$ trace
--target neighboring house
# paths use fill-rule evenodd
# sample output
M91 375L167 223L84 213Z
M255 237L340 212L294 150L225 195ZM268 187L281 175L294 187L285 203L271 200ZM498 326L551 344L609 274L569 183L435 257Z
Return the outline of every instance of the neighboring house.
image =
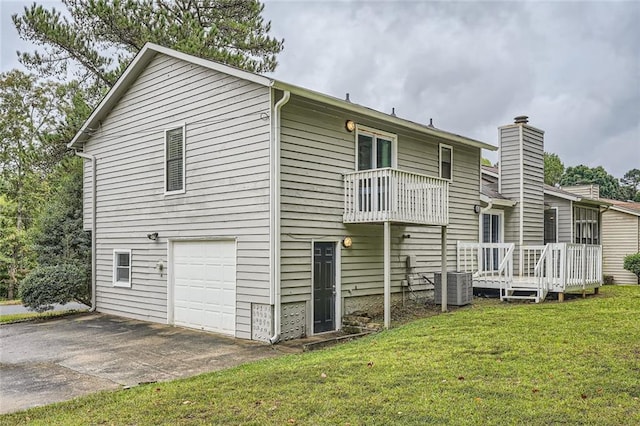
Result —
M574 206L572 219L575 225L568 228L574 232L568 238L572 241L586 243L601 244L603 251L603 274L613 277L614 283L635 283L639 280L634 274L623 268L624 256L640 252L640 203L629 201L623 201L601 198L599 192L599 186L595 184L584 185L566 186L559 191L569 194L565 198L570 200L572 195L577 198L574 202Z
M625 256L640 252L640 203L636 202L603 199L612 205L602 213L602 229L603 261L603 274L612 276L614 283L627 284L640 283L638 277L629 271L624 269L623 265Z
M565 292L599 287L602 282L601 269L600 210L610 204L604 201L580 195L544 184L544 132L528 124L528 116L516 117L514 124L499 127L499 167L482 166L482 177L479 245L460 244L458 255L458 270L473 270L475 277L474 288L503 288L502 298L531 298L539 302L549 292L557 292L562 297ZM482 252L474 258L481 264L478 272L466 264L465 259L475 250ZM576 264L581 264L581 270L574 270ZM541 285L541 279L547 284Z
M422 276L454 269L457 241L475 242L480 230L478 222L481 149L496 150L495 146L400 118L279 81L147 43L70 143L85 160L85 228L92 231L94 308L104 313L219 332L240 338L272 342L340 329L342 316L358 310L379 311L384 307L385 323L388 327L390 299L400 298L408 281L423 289Z

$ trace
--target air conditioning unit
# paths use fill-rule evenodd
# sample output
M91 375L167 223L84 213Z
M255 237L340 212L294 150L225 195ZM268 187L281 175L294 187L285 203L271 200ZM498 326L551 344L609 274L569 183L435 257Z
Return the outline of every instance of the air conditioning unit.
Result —
M473 297L472 274L467 272L447 272L447 305L461 306L471 304ZM442 278L441 273L435 273L435 284L434 288L435 292L434 298L436 304L441 304L442 294Z

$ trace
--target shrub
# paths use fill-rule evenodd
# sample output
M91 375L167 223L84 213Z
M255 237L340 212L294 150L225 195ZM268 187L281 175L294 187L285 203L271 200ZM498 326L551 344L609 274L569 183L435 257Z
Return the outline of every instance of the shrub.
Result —
M624 258L623 268L635 274L638 278L638 282L640 283L640 252L629 255Z
M610 285L614 284L614 276L612 275L603 275L603 281L604 285Z
M61 264L53 266L43 266L35 268L23 280L20 287L20 296L24 305L38 312L42 312L53 309L53 304L65 304L74 301L90 305L89 272L86 267L70 264Z

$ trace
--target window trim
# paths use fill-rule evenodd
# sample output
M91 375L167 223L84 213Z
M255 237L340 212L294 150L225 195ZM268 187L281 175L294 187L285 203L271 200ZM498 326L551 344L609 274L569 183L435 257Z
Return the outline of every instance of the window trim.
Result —
M374 143L373 153L377 152L377 137L391 141L391 168L397 169L397 135L372 128L356 124L354 149L355 149L355 158L354 171L360 171L358 168L359 163L358 150L358 145L359 135L364 134L373 137ZM380 168L373 168L369 170L375 170Z
M439 158L438 162L439 168L439 177L450 182L453 182L454 153L453 146L441 143L439 145ZM451 174L450 178L443 177L442 172L443 157L442 153L443 149L449 149L450 153L450 174Z
M131 288L132 276L132 253L131 249L113 249L113 260L112 281L113 287ZM117 261L119 254L128 254L129 258L129 278L128 282L121 281L117 281L117 268L119 267Z
M164 132L164 166L163 164L164 172L163 187L164 191L164 195L168 195L183 194L186 192L186 122L181 125L165 129ZM167 181L168 169L167 164L168 132L173 131L181 128L182 132L182 189L178 190L169 191L168 188Z

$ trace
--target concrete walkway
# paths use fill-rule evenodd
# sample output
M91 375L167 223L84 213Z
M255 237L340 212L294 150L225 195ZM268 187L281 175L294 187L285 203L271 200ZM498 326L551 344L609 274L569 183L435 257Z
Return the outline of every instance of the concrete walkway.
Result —
M170 326L150 323L95 313L87 313L41 322L30 322L0 325L0 414L66 400L103 390L117 389L142 383L177 379L231 367L248 362L281 355L291 349L274 347L264 344Z

